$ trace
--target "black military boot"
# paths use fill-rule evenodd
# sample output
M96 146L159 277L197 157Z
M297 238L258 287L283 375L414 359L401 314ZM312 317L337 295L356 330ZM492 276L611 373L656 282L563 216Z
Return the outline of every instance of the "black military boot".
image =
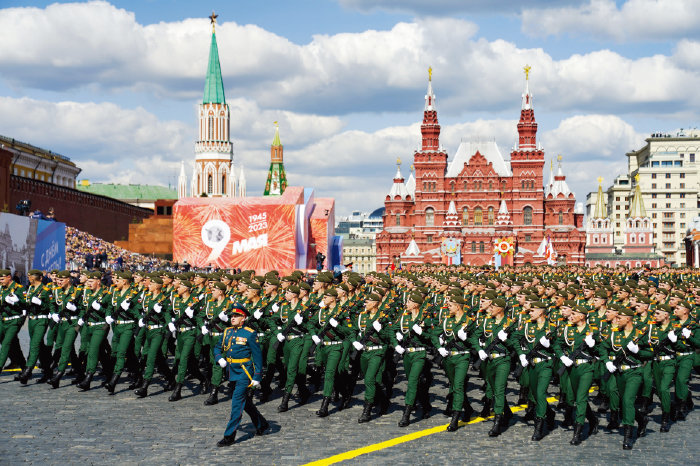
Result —
M457 430L459 426L459 420L462 414L458 411L453 411L452 417L450 423L447 427L446 430L449 432L453 432Z
M633 426L632 426L627 425L623 426L624 433L623 448L625 450L631 450L633 446L633 437L632 439Z
M521 385L520 388L519 393L519 397L517 403L517 405L523 405L528 403L528 388Z
M363 407L363 411L361 415L358 419L358 423L365 423L370 421L371 419L371 413L372 403L365 401Z
M531 438L532 441L540 441L544 436L544 431L543 433L545 419L543 418L535 418L534 422L535 420L534 432Z
M142 373L138 373L132 382L127 388L130 390L133 390L139 387L143 382L143 378Z
M504 429L503 430L508 427L510 421L513 417L513 413L506 399L504 406L503 421L503 425Z
M105 386L110 394L114 394L114 392L118 383L121 373L115 373L110 380Z
M640 411L636 411L635 415L635 419L638 423L637 438L646 436L646 429L649 419L647 415Z
M311 393L306 384L306 376L301 374L296 376L296 383L298 387L299 405L303 405L307 403L311 395Z
M663 433L669 432L670 428L670 413L664 412L662 412L662 418L661 423L660 432L665 432Z
M390 401L385 392L385 387L378 385L376 389L375 400L375 405L377 405L379 410L379 414L383 415L387 413L390 406Z
M81 390L82 391L86 391L90 390L90 386L94 376L94 372L89 372L83 381L77 385Z
M598 413L606 413L609 409L609 397L603 395L601 403L597 410Z
M620 426L620 421L619 410L613 410L610 414L610 420L606 428L607 430L611 430L618 429Z
M555 418L556 414L549 404L547 406L546 414L546 418L545 416L547 428L550 432L553 431L556 426L555 423Z
M492 403L490 398L485 398L482 411L479 415L479 416L483 418L488 418L486 417L490 416Z
M32 372L31 368L27 367L20 374L18 378L18 380L22 385L26 385L28 381L32 374Z
M588 404L586 412L586 418L589 423L589 436L597 434L598 433L599 419Z
M676 416L678 421L685 421L686 417L689 412L688 404L686 399L686 401L679 401L677 404L677 412ZM690 394L688 394L688 398L690 398Z
M226 447L234 444L235 442L236 432L235 432L230 436L224 436L221 440L217 442L217 447Z
M150 384L150 380L144 380L144 382L141 387L137 389L134 393L140 398L145 398L148 394L148 387Z
M172 394L170 396L168 400L172 402L180 400L182 398L181 393L182 388L183 384L179 383L177 383L174 389Z
M273 364L271 367L268 367L266 372L262 379L261 384L261 390L260 403L264 403L268 401L270 396L272 392L271 384L274 374L275 369Z
M579 445L582 441L581 437L583 426L583 424L579 423L575 423L574 426L574 431L573 436L570 442L571 445Z
M443 412L443 414L447 417L451 417L453 413L452 407L453 395L454 394L448 394L446 398L446 406Z
M328 408L332 397L328 397L324 396L322 400L322 403L320 408L317 412L316 410L316 415L319 417L327 417L329 413L328 412Z
M51 368L50 367L43 370L43 373L41 378L37 380L36 384L40 384L49 382L53 376L53 372Z
M218 403L218 398L219 386L212 386L209 396L205 401L203 405L210 406L214 405Z
M256 432L255 434L256 436L260 436L264 435L265 431L270 428L269 424L264 417L261 416L261 422L260 426L256 428Z
M573 410L574 410L573 406L569 406L567 405L564 409L564 418L562 424L562 426L566 427L570 427L573 423Z
M465 398L464 405L462 413L462 421L467 422L471 421L471 417L474 412L474 410L469 402L465 396Z
M641 399L640 411L644 414L649 414L650 411L651 401L650 397L646 397L642 396Z
M494 417L494 422L492 427L488 433L489 437L496 437L500 435L502 431L502 427L503 415L497 413Z
M59 386L61 378L65 375L65 371L59 371L49 382L53 389L57 389Z
M406 405L401 419L398 424L399 427L405 427L409 425L410 423L410 417L413 407L413 405Z
M171 391L175 388L176 384L175 378L174 375L171 374L171 375L170 379L169 377L164 387L164 391Z
M280 404L277 409L277 412L284 412L288 411L288 407L289 401L291 397L291 393L285 391L283 395L282 400Z
M533 405L528 403L528 407L526 409L522 420L526 423L535 419L535 410Z

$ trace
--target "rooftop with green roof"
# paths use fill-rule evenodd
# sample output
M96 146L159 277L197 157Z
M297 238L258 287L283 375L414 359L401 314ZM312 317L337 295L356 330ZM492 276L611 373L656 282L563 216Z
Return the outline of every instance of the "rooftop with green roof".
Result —
M137 200L177 199L177 190L163 186L131 184L126 185L106 183L91 183L84 181L77 183L77 189L88 193L105 196L124 201Z
M213 31L211 42L208 66L203 100L203 104L212 103L225 104L225 97L217 45L215 33Z

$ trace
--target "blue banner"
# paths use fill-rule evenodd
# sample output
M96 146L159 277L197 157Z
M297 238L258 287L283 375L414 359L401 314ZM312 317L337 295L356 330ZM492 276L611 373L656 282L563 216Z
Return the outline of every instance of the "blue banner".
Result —
M44 220L37 220L36 244L33 264L33 268L46 271L56 269L64 271L66 262L66 253L65 249L66 243L66 228L64 223Z

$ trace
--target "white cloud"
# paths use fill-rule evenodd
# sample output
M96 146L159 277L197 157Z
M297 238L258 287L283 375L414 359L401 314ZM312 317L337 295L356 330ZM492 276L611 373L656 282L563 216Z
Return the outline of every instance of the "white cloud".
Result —
M696 0L627 0L619 8L614 0L590 0L589 3L579 6L567 6L555 8L526 8L522 14L522 32L535 36L564 35L584 36L619 41L654 41L683 38L689 35L697 36L700 29L700 11Z
M523 7L523 2L519 0L340 0L340 4L347 8L368 12L376 10L407 12L436 16L447 15L458 13L484 13L488 12L507 13L519 13ZM527 6L548 6L552 5L552 0L528 0ZM581 3L581 0L558 0L558 4L572 4Z

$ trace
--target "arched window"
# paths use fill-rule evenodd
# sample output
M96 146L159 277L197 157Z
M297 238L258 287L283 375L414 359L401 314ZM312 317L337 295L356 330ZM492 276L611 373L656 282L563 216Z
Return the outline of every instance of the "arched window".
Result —
M479 251L480 253L484 253L485 251L485 245L483 241L482 240L479 244Z
M476 192L479 188L478 183L477 181L474 181L474 189Z
M468 207L464 207L463 210L462 221L462 225L467 226L469 222L469 211Z
M476 242L474 241L472 241L471 246L471 251L472 253L476 253Z
M495 218L494 215L494 209L493 207L489 207L488 210L488 225L493 225L494 223Z
M222 175L221 184L221 192L222 194L226 194L226 174Z
M481 226L483 222L483 213L481 208L479 207L478 207L474 209L474 225L477 226Z
M524 225L532 225L532 215L533 211L531 207L528 206L523 209L524 217Z
M213 141L214 137L214 117L209 115L208 120L208 139Z
M425 213L425 225L428 226L434 226L434 209L430 207L427 207Z
M630 239L631 243L635 243L636 241L636 236L633 232L631 235L630 233Z
M400 226L400 214L396 214L396 218L395 216L396 222L396 226Z
M451 192L454 193L455 191L455 183L453 180L450 184L451 188Z
M490 180L488 186L489 191L493 190L493 181Z
M559 212L558 216L559 224L562 225L563 225L564 221L564 217L563 212Z
M208 194L212 194L213 192L213 178L211 174L209 174L207 180L207 192Z

